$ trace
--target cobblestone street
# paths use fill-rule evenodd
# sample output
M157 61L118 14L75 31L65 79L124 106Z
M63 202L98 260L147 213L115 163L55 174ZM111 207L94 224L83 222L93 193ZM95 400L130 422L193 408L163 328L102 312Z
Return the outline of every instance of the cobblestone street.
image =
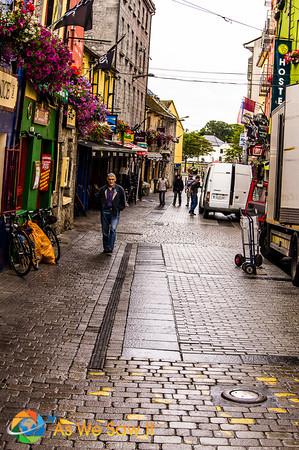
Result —
M56 423L47 426L46 435L36 447L47 450L64 448L126 450L266 449L299 448L299 290L292 285L287 272L265 260L256 277L250 277L234 266L234 255L241 250L240 228L236 220L219 216L204 219L200 216L190 217L186 207L172 207L170 193L165 208L159 209L156 195L148 196L140 203L124 211L118 230L117 246L113 256L102 254L102 249L98 214L94 212L77 220L75 228L61 236L62 256L59 266L43 266L22 280L8 270L0 274L1 366L1 442L4 449L33 448L19 443L6 432L7 425L21 409L33 409L43 416L56 416ZM267 398L256 405L232 402L222 397L222 392L232 387L255 388ZM84 422L98 426L97 432L80 432L80 425Z

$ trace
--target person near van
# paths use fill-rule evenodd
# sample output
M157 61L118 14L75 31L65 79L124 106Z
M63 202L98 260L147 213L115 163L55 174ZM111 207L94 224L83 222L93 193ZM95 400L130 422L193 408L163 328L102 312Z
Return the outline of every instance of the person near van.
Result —
M190 199L191 199L191 195L190 188L192 184L194 181L193 175L190 172L187 179L186 177L185 184L185 191L187 199L186 206L187 207L189 207Z
M179 207L181 206L182 198L182 192L184 188L184 184L182 178L180 174L178 174L175 179L174 181L173 188L174 197L173 202L173 206L176 206L177 197L178 197Z
M190 188L191 200L191 205L189 213L191 215L195 215L194 211L196 208L198 204L198 190L200 189L201 185L200 181L200 177L198 174L195 178L195 181L191 184Z
M162 175L162 176L158 181L158 188L160 205L158 206L163 207L165 206L165 195L167 191L168 187L168 181L165 176L166 175Z
M120 185L116 184L116 177L114 173L109 173L107 177L107 183L99 190L99 200L100 206L103 241L104 253L112 254L114 248L116 236L116 231L119 221L121 211L125 209L126 205L126 201L124 189Z

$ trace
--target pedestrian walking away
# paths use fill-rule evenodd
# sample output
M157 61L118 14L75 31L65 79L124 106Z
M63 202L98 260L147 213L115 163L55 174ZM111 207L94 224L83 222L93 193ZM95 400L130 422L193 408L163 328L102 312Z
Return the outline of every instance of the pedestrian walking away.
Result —
M184 184L181 175L177 175L174 181L173 190L174 193L173 206L176 206L177 196L178 198L179 207L181 206L182 198L182 192L184 188Z
M195 212L194 212L198 204L198 191L201 186L200 180L200 176L198 174L195 178L195 181L191 184L190 188L191 198L191 205L189 213L191 215L195 215Z
M191 199L191 195L190 188L192 184L194 181L193 175L190 172L188 175L188 178L185 179L185 191L187 199L186 203L186 207L189 207L190 199Z
M126 201L124 189L120 185L116 184L116 177L114 173L109 173L107 177L107 184L100 189L99 194L99 200L100 206L103 241L104 253L112 254L114 248L116 236L116 231L120 216L120 212L126 207Z
M165 176L166 175L162 175L158 182L158 187L159 195L160 207L166 206L165 205L165 195L167 191L168 187L168 181Z

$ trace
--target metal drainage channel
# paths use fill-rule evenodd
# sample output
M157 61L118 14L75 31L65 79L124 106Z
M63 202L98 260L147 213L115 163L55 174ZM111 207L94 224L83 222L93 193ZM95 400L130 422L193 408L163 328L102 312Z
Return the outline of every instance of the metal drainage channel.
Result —
M236 403L247 404L259 404L265 402L267 399L267 397L261 393L256 390L247 388L244 389L235 387L236 388L231 388L222 392L221 396L225 399Z
M96 341L91 359L89 365L89 369L102 369L104 366L109 343L115 319L115 317L119 302L122 288L126 275L130 256L132 249L132 244L127 244L122 258L120 264L119 268L105 311L100 329Z

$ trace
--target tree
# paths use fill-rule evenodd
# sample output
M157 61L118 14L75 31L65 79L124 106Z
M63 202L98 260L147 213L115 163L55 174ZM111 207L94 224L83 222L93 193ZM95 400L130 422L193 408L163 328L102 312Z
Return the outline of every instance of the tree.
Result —
M233 135L233 131L231 127L232 126L227 123L222 121L211 120L200 130L200 134L205 135L212 135L225 142L230 142L230 139L231 141Z
M225 149L224 160L226 162L232 163L237 162L241 162L242 154L243 150L240 146L240 136L241 134L244 130L244 126L236 124L231 124L233 125L230 125L232 132L232 136L230 142L229 140L230 146L226 151Z
M203 156L208 154L212 152L213 148L209 141L208 141L201 135L199 131L188 132L184 133L183 150L184 158L191 158Z

